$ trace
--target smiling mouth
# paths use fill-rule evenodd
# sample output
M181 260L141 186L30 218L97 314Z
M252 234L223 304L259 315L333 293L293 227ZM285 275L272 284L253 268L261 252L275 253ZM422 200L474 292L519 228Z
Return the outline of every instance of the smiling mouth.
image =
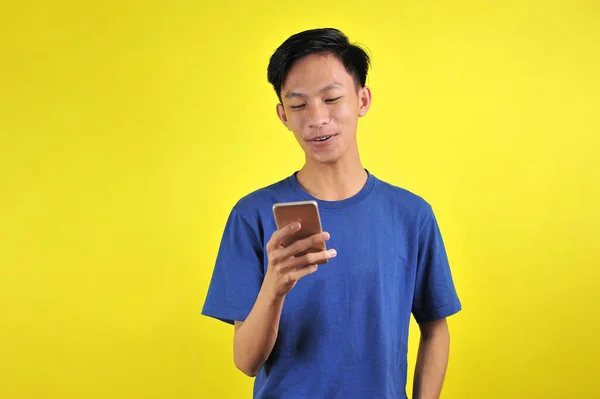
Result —
M329 140L335 136L336 136L335 134L333 135L321 136L313 139L309 141L318 142L324 142Z

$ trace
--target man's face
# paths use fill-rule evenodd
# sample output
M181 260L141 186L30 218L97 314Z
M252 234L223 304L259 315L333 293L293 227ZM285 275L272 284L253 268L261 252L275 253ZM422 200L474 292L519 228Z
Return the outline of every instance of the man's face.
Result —
M313 54L305 57L297 62L290 71L284 83L281 93L283 104L278 104L277 111L280 118L287 128L292 131L305 153L307 159L321 163L335 163L352 148L356 149L356 134L358 117L365 115L370 105L371 95L367 87L361 88L357 91L355 81L336 57L332 55Z

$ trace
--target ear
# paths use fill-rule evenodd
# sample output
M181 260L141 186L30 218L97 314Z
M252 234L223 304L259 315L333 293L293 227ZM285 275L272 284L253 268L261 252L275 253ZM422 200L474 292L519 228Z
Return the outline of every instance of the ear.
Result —
M370 107L372 98L371 91L369 87L365 86L359 90L358 96L359 98L359 114L358 112L359 117L362 117L366 115Z
M289 125L289 124L285 110L282 104L280 102L276 107L276 111L279 118L289 131L291 128Z

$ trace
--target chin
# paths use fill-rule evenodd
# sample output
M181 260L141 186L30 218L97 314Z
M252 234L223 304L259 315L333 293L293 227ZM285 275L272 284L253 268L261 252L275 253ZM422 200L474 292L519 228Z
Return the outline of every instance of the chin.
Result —
M310 157L317 163L329 165L337 163L341 157L337 154L331 154L327 155L323 154L320 154L316 155L314 154Z
M305 155L307 160L310 160L311 163L329 165L337 163L343 157L346 152L344 148L338 145L332 148L327 151L315 151L311 148L304 148Z

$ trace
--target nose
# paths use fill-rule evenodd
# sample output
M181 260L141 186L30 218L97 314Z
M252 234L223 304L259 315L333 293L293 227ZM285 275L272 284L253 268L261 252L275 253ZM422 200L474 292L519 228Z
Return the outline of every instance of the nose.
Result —
M315 104L309 108L309 126L312 128L320 128L329 122L329 113L327 108L325 104L320 105Z

